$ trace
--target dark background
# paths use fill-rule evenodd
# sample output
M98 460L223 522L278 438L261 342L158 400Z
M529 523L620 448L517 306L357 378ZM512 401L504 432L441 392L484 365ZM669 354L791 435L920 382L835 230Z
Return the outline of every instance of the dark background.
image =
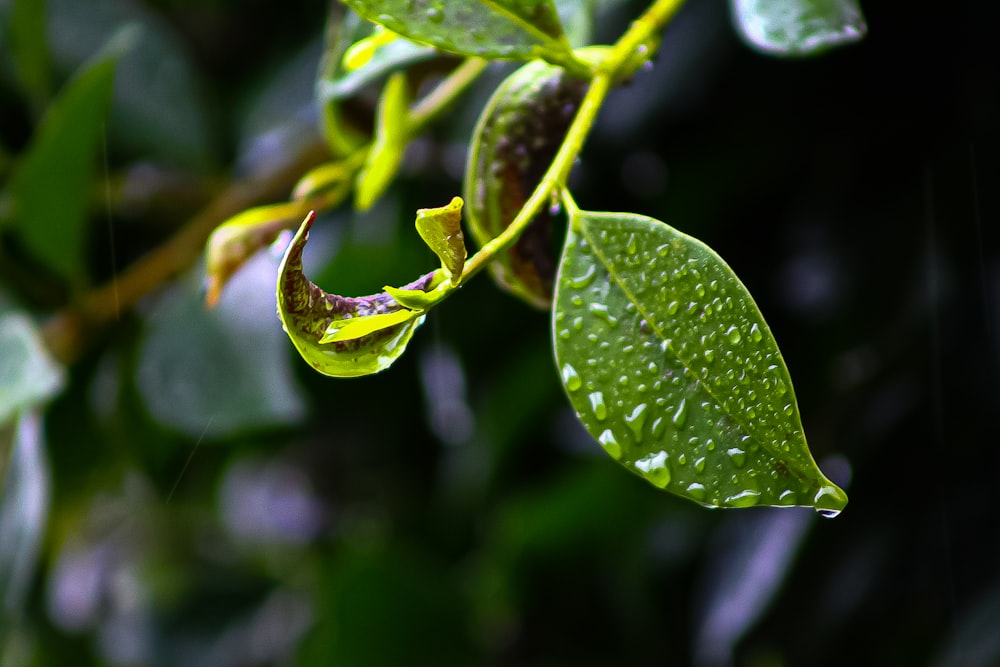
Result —
M807 60L782 60L755 53L738 40L723 2L692 0L669 28L654 66L610 97L573 179L582 208L647 213L705 241L726 259L754 295L786 356L814 457L850 495L849 507L833 521L804 510L709 511L662 493L608 461L576 424L552 364L547 315L530 309L479 277L431 315L402 359L383 375L347 381L320 377L297 358L272 315L273 253L243 271L220 310L205 315L199 304L200 268L157 291L99 336L70 370L68 387L47 410L45 425L52 499L37 569L6 653L38 665L377 665L405 664L1000 665L1000 524L994 509L1000 459L994 417L1000 405L1000 255L997 235L999 80L990 3L863 3L869 33L862 42ZM182 76L119 78L100 179L120 185L89 227L89 266L99 282L160 244L231 177L252 173L315 130L311 93L327 5L322 2L95 2L92 26L58 30L67 3L49 1L54 78L62 82L89 54L83 36L137 18L181 66ZM408 281L434 263L409 229L413 209L442 204L458 191L470 127L491 89L511 67L497 67L410 151L401 177L382 203L363 217L341 209L322 218L311 246L312 276L329 291L359 295ZM5 289L44 320L66 297L57 278L24 281L16 239L4 237ZM0 81L0 142L15 156L27 144L36 118L10 78ZM612 42L643 6L625 2L601 15L596 42ZM132 95L170 101L140 113L121 100ZM368 94L351 113L371 112Z

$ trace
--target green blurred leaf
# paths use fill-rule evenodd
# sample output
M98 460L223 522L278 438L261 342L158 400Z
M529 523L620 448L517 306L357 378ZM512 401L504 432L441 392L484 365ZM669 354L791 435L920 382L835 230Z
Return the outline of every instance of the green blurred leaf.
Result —
M795 56L812 55L840 45L860 40L868 30L857 0L732 0L732 10L735 22L741 37L751 46L764 52L780 55Z
M651 218L632 214L580 212L573 219L559 268L553 322L556 358L572 405L586 428L613 458L654 485L708 506L807 505L833 515L846 505L846 495L821 474L808 450L788 372L773 336L747 290L720 257L703 243Z
M51 87L51 77L46 24L46 0L13 0L9 23L9 35L10 49L16 68L16 73L22 88L37 111L41 109L49 96Z
M453 197L450 203L442 207L419 209L416 216L415 226L422 239L441 260L442 268L450 279L452 285L457 286L461 280L464 266L467 255L461 223L461 212L464 201L459 197Z
M365 18L415 41L429 44L444 51L471 56L499 59L528 60L539 58L562 63L575 63L569 44L564 35L556 9L551 0L458 0L446 2L442 0L391 0L385 3L369 0L344 0Z
M395 176L405 152L408 136L408 96L406 74L401 72L392 75L385 84L377 111L375 138L363 168L357 177L355 195L355 207L362 211L368 210L385 191Z
M586 46L591 43L593 36L595 5L594 0L554 0L560 22L563 27L567 38L571 46L575 48Z
M352 377L376 373L387 368L402 354L414 332L426 318L422 315L404 317L404 322L381 328L360 338L323 343L328 334L338 321L374 315L395 313L403 308L388 294L383 293L365 297L343 297L325 292L306 278L302 269L302 254L315 216L310 215L302 224L286 251L279 270L277 289L278 314L290 339L304 359L319 372L334 377ZM408 285L403 289L423 289L431 283L433 272Z
M52 269L78 284L84 280L84 247L88 197L95 171L97 153L104 134L104 124L111 97L116 63L126 43L121 33L113 42L113 46L71 80L48 109L11 181L15 220L20 235L29 250Z
M215 309L205 309L200 288L200 271L193 271L160 299L155 310L146 319L135 374L135 384L148 412L161 424L195 439L202 437L219 438L297 423L305 414L306 408L302 392L295 380L285 338L272 321L275 303L272 290L278 262L271 254L259 253L231 280Z
M64 385L64 371L51 357L45 348L39 331L26 315L4 311L0 316L0 426L4 425L15 415L54 395ZM0 461L4 458L0 453Z
M415 63L434 57L437 53L435 49L401 38L380 29L373 35L373 25L366 21L360 21L355 13L351 12L355 24L367 34L357 37L350 50L357 55L349 56L345 51L340 54L341 61L350 60L350 63L338 62L318 83L317 93L320 101L324 102L353 96L366 86L395 71L403 69ZM357 54L358 49L364 50L362 54ZM387 34L390 38L382 37Z
M293 228L304 214L302 203L295 201L255 207L242 212L226 221L213 231L206 244L206 302L210 307L216 304L226 283L239 268L259 250L273 242L282 231Z

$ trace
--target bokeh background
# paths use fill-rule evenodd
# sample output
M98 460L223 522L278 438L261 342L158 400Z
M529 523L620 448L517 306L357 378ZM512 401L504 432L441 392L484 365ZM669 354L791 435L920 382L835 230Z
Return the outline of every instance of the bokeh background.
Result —
M654 65L610 97L573 179L582 208L646 213L705 240L725 258L753 293L785 354L814 456L852 500L840 517L827 521L807 510L709 511L661 492L612 463L575 422L552 362L548 317L501 293L483 274L433 313L396 366L376 377L337 381L312 373L290 347L274 314L273 285L279 254L265 250L240 272L212 312L202 306L203 266L192 265L99 328L62 332L59 318L96 288L163 245L234 183L279 183L278 191L252 193L278 202L295 180L267 177L304 159L319 142L313 90L330 4L319 1L46 0L41 63L27 80L12 55L10 27L19 2L0 1L0 313L41 325L49 343L69 335L70 364L50 371L55 398L0 433L13 448L0 517L0 665L312 666L341 665L1000 665L1000 524L996 511L1000 464L996 419L1000 403L1000 258L997 207L1000 69L993 58L995 15L987 2L864 2L870 32L862 42L804 61L758 55L738 40L722 0L691 0L669 28ZM342 294L365 294L410 280L436 263L411 230L413 211L458 195L470 130L488 95L512 66L497 65L408 151L401 177L375 209L361 216L343 207L319 219L307 255L307 271L320 286ZM19 229L9 180L61 86L115 35L127 40L85 190L76 274L54 272ZM600 11L595 42L613 42L643 3L615 1ZM355 119L370 118L377 90L369 90L347 106ZM68 243L61 217L43 232L53 245ZM74 176L54 171L52 193Z

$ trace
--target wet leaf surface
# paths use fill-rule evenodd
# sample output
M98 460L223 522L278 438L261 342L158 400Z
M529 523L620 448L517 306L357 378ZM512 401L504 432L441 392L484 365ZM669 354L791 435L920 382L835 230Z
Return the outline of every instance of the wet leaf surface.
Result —
M822 475L808 450L788 372L773 336L747 290L720 257L704 244L652 218L631 214L581 212L574 219L560 265L553 317L556 356L562 379L576 413L591 434L615 460L658 487L711 507L747 507L756 505L811 506L833 516L846 505L846 495Z
M373 2L369 0L347 0L347 4L364 17L410 39L431 45L444 51L472 56L506 59L523 59L544 58L552 60L566 60L572 57L561 27L557 11L551 0L463 0L444 2L440 0L391 0L387 2Z
M798 56L812 55L843 44L860 40L867 30L864 18L856 0L732 0L732 10L738 31L746 42L758 50L779 55Z

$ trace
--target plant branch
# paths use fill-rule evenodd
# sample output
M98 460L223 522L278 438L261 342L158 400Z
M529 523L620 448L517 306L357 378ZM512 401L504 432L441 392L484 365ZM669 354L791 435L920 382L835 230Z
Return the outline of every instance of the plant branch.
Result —
M637 50L652 38L673 16L684 0L656 0L596 65L596 73L560 148L539 184L508 227L485 245L466 263L463 275L463 281L475 275L499 253L514 243L528 226L538 211L551 200L553 193L563 190L576 158L579 154L613 82L629 75L644 60L635 58Z

